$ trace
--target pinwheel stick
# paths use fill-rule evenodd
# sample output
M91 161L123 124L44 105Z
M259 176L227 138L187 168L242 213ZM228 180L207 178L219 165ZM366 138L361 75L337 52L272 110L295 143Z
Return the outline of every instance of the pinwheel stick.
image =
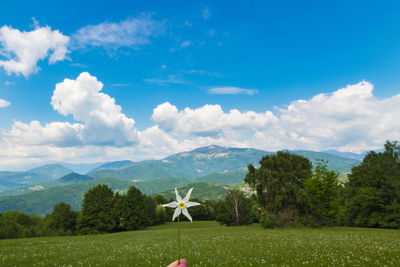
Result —
M180 251L180 223L179 225L180 220L180 216L178 216L178 228L177 226L178 230L178 266L180 263L181 256Z

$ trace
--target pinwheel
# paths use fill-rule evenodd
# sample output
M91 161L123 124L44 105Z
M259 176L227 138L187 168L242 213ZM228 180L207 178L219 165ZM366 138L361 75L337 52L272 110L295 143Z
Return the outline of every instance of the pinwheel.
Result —
M177 189L175 188L176 197L176 201L173 201L167 204L164 204L163 207L175 208L174 215L173 213L172 221L182 213L192 222L192 218L188 212L188 208L200 205L200 203L196 202L190 202L189 199L191 195L193 188L190 189L186 195L184 199L182 199L180 195L178 193Z
M189 199L191 195L193 188L191 188L183 199L181 197L178 192L176 188L175 187L176 201L171 202L167 204L164 204L163 207L175 208L174 215L173 213L172 221L174 221L176 217L177 219L178 217L178 265L180 262L180 239L179 216L182 212L192 223L192 218L188 212L188 208L200 205L200 203L196 202L190 202Z

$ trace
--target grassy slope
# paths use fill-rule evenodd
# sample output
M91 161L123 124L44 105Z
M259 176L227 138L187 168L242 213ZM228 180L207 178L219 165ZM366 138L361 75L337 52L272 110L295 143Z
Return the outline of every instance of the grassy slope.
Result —
M181 232L182 256L187 258L190 266L324 266L397 266L400 261L400 231L396 230L352 228L307 229L303 228L266 230L257 225L234 227L221 226L214 222L181 223ZM9 240L0 240L0 266L70 266L166 266L177 258L177 223L166 223L168 224L150 228L146 230L104 235L68 237L55 237Z

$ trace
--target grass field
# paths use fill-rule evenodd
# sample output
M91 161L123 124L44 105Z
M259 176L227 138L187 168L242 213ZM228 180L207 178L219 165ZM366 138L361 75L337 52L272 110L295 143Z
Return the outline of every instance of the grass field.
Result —
M394 230L353 228L335 228L313 229L303 228L273 229L267 230L256 224L250 226L236 227L229 227L221 226L214 222L181 223L181 234L182 254L189 262L188 266L343 266L400 266L400 230ZM177 223L167 223L167 224L150 228L146 230L103 235L87 236L38 238L7 240L0 240L0 266L165 266L177 258Z

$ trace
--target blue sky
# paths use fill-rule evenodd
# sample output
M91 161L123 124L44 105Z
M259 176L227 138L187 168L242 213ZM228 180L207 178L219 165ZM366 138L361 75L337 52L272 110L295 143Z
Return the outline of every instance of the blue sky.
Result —
M88 162L128 159L160 158L169 154L209 144L249 147L271 150L285 149L336 150L359 152L380 147L386 139L398 140L400 130L396 123L399 102L400 70L400 3L396 1L323 1L154 1L37 1L7 1L0 10L0 149L1 169L22 168L53 161Z

